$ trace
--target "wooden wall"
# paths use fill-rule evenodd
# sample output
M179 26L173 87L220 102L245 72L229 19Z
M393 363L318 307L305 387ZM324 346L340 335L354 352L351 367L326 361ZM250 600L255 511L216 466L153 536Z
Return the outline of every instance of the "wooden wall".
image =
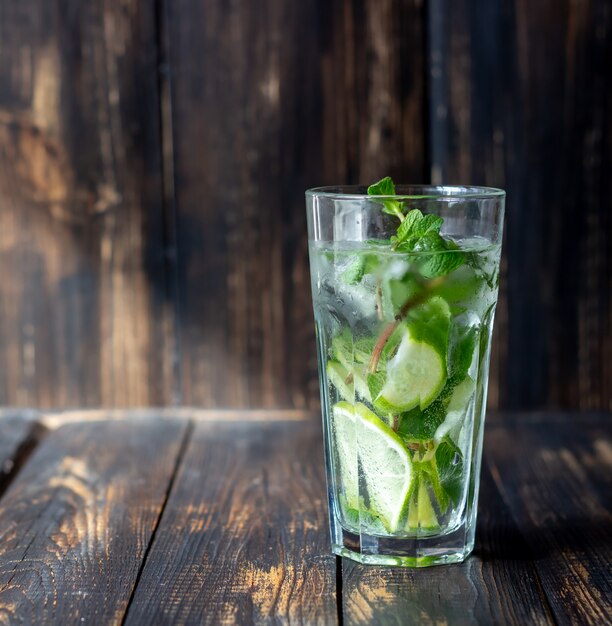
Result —
M48 407L186 404L237 407L315 407L318 397L302 191L317 184L369 182L388 173L402 181L466 182L502 186L508 190L504 267L490 390L493 407L612 408L612 202L607 183L612 177L612 4L605 0L313 0L303 2L234 0L0 0L0 403Z

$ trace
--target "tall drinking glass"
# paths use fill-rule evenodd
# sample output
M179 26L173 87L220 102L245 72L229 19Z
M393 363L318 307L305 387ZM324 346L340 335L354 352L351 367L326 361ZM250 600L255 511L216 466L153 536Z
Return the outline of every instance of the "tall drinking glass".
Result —
M365 563L418 567L462 561L473 551L491 338L497 296L505 193L501 190L481 187L399 186L394 196L367 195L364 187L317 188L306 192L312 290L317 341L332 549L334 553Z

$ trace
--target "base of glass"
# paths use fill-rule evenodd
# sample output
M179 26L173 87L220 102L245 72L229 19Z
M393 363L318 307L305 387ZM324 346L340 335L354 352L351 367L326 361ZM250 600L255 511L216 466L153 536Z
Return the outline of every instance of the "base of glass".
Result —
M358 535L342 529L342 543L332 543L332 552L339 556L346 557L359 563L376 565L419 568L463 562L469 556L473 549L473 542L467 542L464 528L448 534L401 538L389 537L385 538L362 534Z

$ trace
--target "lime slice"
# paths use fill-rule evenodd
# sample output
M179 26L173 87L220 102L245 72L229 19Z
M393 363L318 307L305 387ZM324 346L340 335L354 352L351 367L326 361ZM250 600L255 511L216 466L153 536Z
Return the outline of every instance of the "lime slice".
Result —
M339 394L344 400L353 401L354 397L354 390L353 386L350 382L349 372L338 362L329 360L327 364L326 371L329 382L335 387Z
M447 434L456 444L458 441L458 437L465 418L466 412L475 390L475 382L468 376L460 384L455 387L450 398L445 419L437 428L435 432L434 439L437 445Z
M447 410L450 412L455 411L459 411L463 412L471 399L475 389L475 385L474 381L471 377L467 376L462 382L455 387L450 399Z
M424 477L420 476L418 482L418 487L415 493L411 499L408 517L408 530L413 532L420 528L426 530L435 530L439 528L438 520L435 512L433 508Z
M386 381L378 398L398 412L405 412L419 405L422 411L437 397L445 384L447 376L445 357L438 352L431 344L413 339L407 328L401 341L396 354L388 363Z
M370 510L379 517L389 532L396 532L405 518L412 489L413 479L413 471L411 459L400 437L363 404L357 403L354 408L355 424L359 450L359 461L369 500Z
M353 351L352 336L346 331L335 337L332 342L332 350L334 358L339 362L346 371L344 378L346 381L351 373L352 377L352 382L355 391L359 397L367 402L371 403L371 397L366 380L366 364L354 362L353 357ZM353 400L352 389L349 397L342 394L345 399Z
M354 390L359 397L367 402L371 403L371 397L367 382L366 381L366 366L358 363L351 363L342 359L337 365L340 365L345 373L344 380L348 380L352 381L350 385L352 387L354 384ZM353 399L352 390L350 396L342 396L348 399Z
M347 402L341 401L334 405L332 412L332 433L334 453L334 458L337 464L336 477L340 484L339 486L344 492L347 507L357 510L359 505L358 490L358 465L355 430L355 415L354 406Z
M411 503L408 519L408 530L413 531L420 529L433 531L438 529L439 525L437 517L432 505L426 485L424 481L419 481L419 485L416 497L414 497Z

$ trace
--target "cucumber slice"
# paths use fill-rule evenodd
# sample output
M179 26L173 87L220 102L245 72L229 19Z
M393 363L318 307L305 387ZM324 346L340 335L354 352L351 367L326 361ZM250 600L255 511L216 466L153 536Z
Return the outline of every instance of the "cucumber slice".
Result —
M431 344L421 341L414 340L407 329L394 357L388 362L386 381L376 401L381 400L395 411L402 412L410 410L417 406L423 410L432 403L439 394L446 383L447 375L445 355L441 355Z

